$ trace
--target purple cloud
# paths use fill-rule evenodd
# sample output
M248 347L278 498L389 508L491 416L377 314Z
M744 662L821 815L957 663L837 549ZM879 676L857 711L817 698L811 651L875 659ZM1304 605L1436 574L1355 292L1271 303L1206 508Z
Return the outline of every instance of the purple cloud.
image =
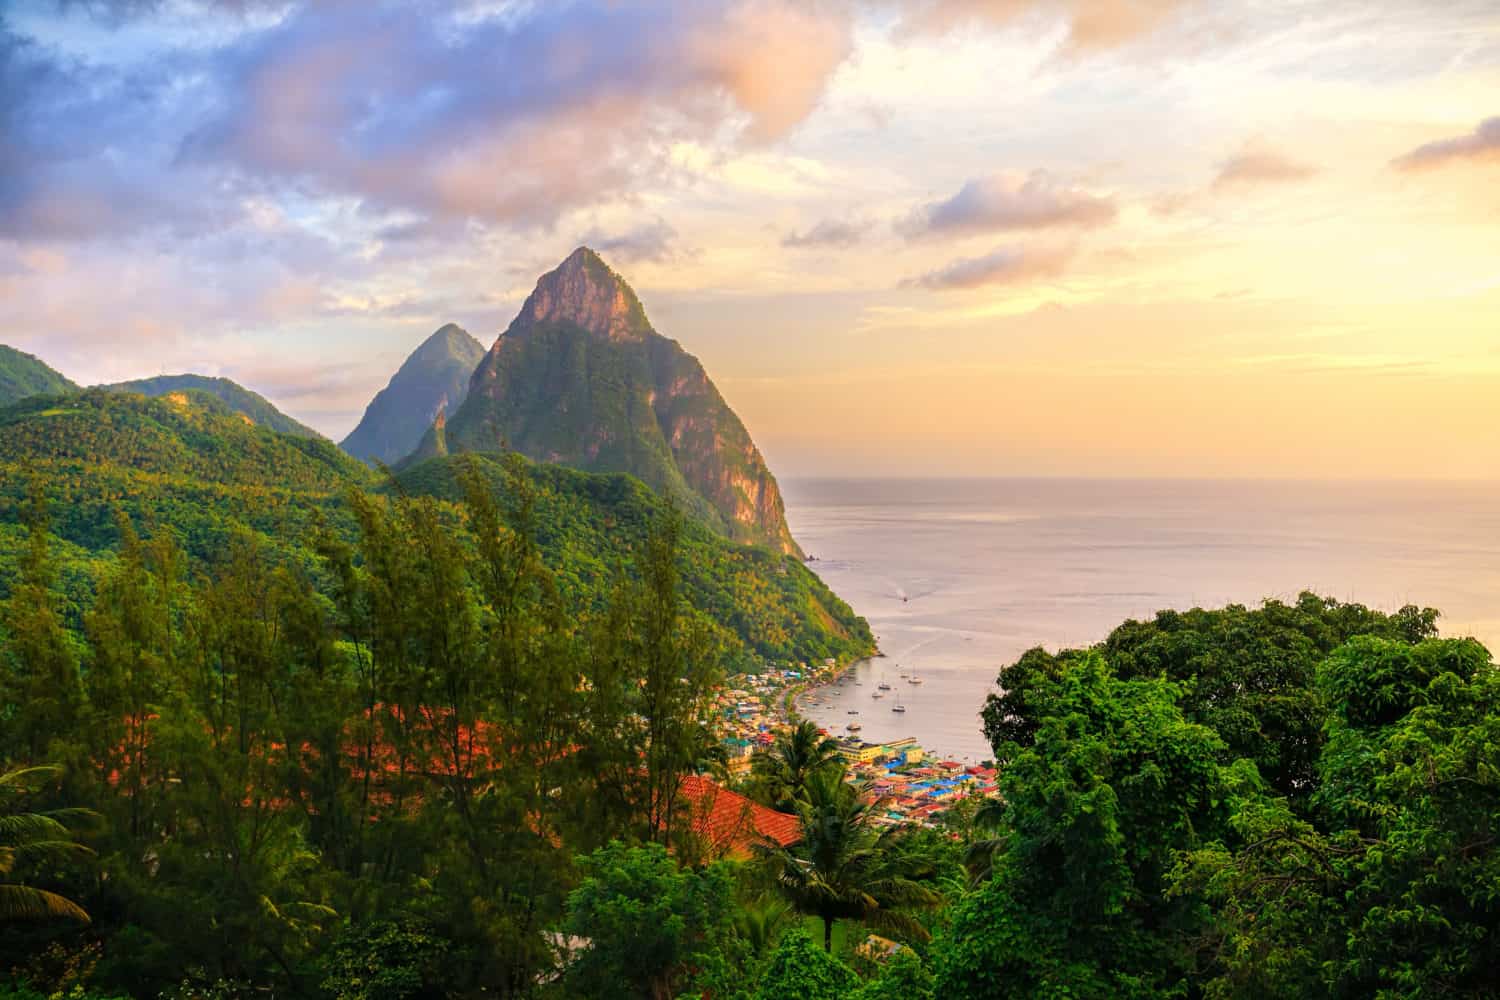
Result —
M665 0L585 0L484 13L470 4L302 3L277 7L249 0L171 8L173 18L199 17L214 43L185 48L165 44L148 59L110 47L74 60L21 35L0 12L0 236L76 240L171 228L175 237L215 230L233 222L245 197L348 198L365 213L410 225L462 221L511 226L549 225L570 209L605 203L648 183L672 180L674 143L758 143L783 137L809 114L852 45L852 9L845 4L806 5L790 0L708 0L685 7ZM75 4L110 25L166 16L168 4L94 0ZM238 13L224 30L219 7Z
M985 232L1058 228L1090 228L1106 225L1114 220L1118 211L1113 201L1077 188L1060 185L1044 172L1035 170L1023 180L999 174L968 181L952 198L923 205L897 226L909 238L970 235Z
M596 231L583 237L581 243L594 249L609 259L625 263L647 261L659 263L673 261L682 256L682 252L677 246L678 232L663 219L658 218L652 222L642 224L622 232L607 234Z
M1399 170L1408 171L1424 170L1457 162L1500 162L1500 116L1485 119L1469 134L1427 143L1416 148L1392 161L1392 166Z
M788 233L781 240L782 246L790 248L846 248L861 242L872 228L868 221L827 219L818 222L803 232Z
M940 268L904 282L904 287L918 287L936 290L967 290L985 286L1022 283L1037 278L1054 276L1060 273L1071 255L1070 251L1027 249L1012 247L998 249L984 256L957 259Z

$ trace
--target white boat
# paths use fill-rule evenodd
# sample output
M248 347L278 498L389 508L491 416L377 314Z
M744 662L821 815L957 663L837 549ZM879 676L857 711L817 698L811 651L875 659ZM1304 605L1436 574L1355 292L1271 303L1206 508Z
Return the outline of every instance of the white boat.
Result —
M909 684L915 685L919 685L923 683L923 679L914 674L909 678Z
M853 722L846 725L846 730L852 733L860 731L862 728L861 724L857 722Z
M878 685L878 689L881 691L887 691L891 690L891 686L887 683L883 682Z
M898 701L893 707L892 710L893 712L902 713L906 712L906 707Z
M872 693L872 699L879 699L884 697L883 691L878 690Z

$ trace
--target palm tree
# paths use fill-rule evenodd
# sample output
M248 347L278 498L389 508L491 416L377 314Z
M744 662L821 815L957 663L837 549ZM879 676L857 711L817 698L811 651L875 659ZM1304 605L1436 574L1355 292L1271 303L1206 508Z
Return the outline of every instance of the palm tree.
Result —
M759 852L770 867L778 890L797 911L823 920L825 950L831 951L833 926L838 919L858 920L873 928L920 940L928 938L927 930L906 911L940 906L943 896L922 882L934 876L934 868L920 857L897 850L902 832L899 828L880 829L874 822L878 803L866 801L856 788L846 783L841 769L821 768L807 778L806 799L796 803L802 839L792 846L763 845Z
M21 811L18 801L39 782L60 772L60 767L38 766L0 773L0 879L10 878L20 860L93 853L76 842L68 823L92 817L88 810L66 809L40 813ZM62 917L88 922L90 918L80 906L65 897L45 890L0 880L0 921Z
M999 834L986 837L974 837L969 844L963 863L970 877L970 884L975 886L989 879L992 871L994 857L1004 845L1005 838ZM1000 830L1005 812L1005 802L998 797L987 797L979 805L972 815L970 826L972 831L987 831L993 834Z
M747 946L752 956L758 958L770 952L789 914L790 906L783 900L772 897L767 899L744 903L736 908L733 919L736 934Z
M796 802L803 798L810 777L840 763L838 743L832 738L823 734L812 720L803 720L781 733L767 751L757 755L752 765L757 776L761 778L772 806L784 810L791 810Z

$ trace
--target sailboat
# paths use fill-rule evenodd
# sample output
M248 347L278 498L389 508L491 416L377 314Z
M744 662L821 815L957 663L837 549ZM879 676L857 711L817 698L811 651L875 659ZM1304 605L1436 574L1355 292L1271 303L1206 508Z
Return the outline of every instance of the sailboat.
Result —
M899 702L899 695L892 709L893 712L900 713L906 712L906 707Z
M908 681L912 685L919 685L923 683L923 681L917 673L913 672Z
M884 697L884 693L880 690L876 690L875 692L872 692L872 699L879 699Z

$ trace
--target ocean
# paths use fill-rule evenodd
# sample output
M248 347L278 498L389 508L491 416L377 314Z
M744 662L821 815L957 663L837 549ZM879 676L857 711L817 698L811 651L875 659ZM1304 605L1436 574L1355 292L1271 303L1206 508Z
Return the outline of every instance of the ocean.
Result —
M1302 589L1391 611L1407 603L1439 608L1444 635L1473 635L1500 653L1500 483L1005 479L973 480L802 479L783 482L789 525L824 581L869 621L886 656L859 665L854 682L805 696L803 713L838 732L857 719L861 737L877 742L912 735L931 752L976 762L991 756L977 717L999 669L1031 646L1077 647L1101 640L1118 623L1163 609L1294 599ZM883 699L871 698L882 679L893 688ZM915 671L923 683L915 686L899 675ZM898 695L907 712L891 712Z

